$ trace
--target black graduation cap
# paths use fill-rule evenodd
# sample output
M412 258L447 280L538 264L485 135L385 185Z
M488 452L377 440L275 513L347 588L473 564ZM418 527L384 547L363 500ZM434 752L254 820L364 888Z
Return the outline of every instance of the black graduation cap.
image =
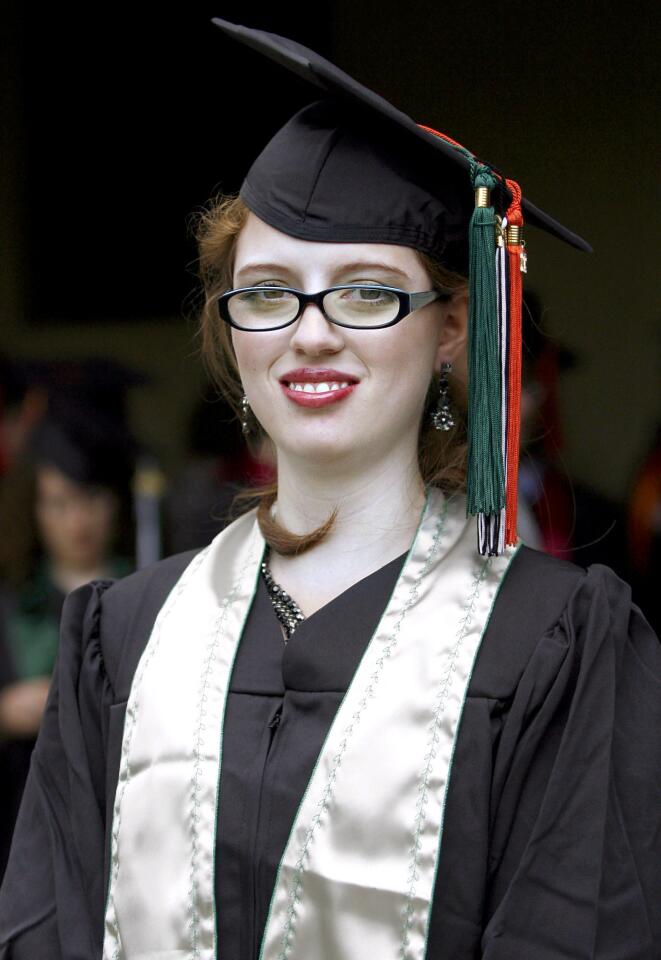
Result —
M138 447L129 429L126 404L128 389L149 382L145 375L112 359L92 357L81 360L22 361L22 376L27 385L42 385L47 391L48 405L46 416L36 427L30 441L30 449L37 462L51 464L76 483L109 486L126 495L128 491Z
M145 385L150 380L142 373L108 357L91 357L80 359L39 359L35 358L0 356L0 391L9 405L19 402L27 390L34 387L42 388L48 393L50 409L62 399L68 400L74 398L87 406L102 410L119 419L126 418L126 397L129 388Z
M257 216L283 232L302 239L322 241L403 243L440 258L450 267L466 270L467 262L466 239L474 202L470 173L475 160L470 151L421 125L315 52L290 39L216 18L211 21L228 35L280 64L326 94L325 98L301 109L272 139L249 170L241 189L241 196ZM521 203L525 223L535 225L578 249L592 251L588 243L524 198ZM494 192L494 204L504 212L513 197L503 179L498 179Z
M212 22L229 36L282 65L325 94L295 114L266 145L246 175L239 194L255 215L283 233L309 241L401 244L431 255L445 266L468 276L469 304L469 342L467 512L478 517L478 548L483 555L495 555L517 542L516 519L521 377L522 274L527 267L521 227L526 221L580 250L592 251L588 243L523 197L520 186L446 135L419 124L316 53L287 38L214 18Z

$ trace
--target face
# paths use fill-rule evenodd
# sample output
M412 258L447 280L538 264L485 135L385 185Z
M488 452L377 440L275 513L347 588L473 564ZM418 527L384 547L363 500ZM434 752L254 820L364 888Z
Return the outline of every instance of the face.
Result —
M37 469L37 484L36 517L41 540L50 559L59 565L76 570L94 569L104 561L110 546L117 507L117 501L113 492L104 488L88 488L72 481L56 468L43 465Z
M449 315L460 312L460 307L434 301L389 328L366 330L353 330L330 323L312 303L292 326L266 332L232 331L232 340L244 390L254 414L275 443L279 455L325 463L340 460L356 466L365 458L387 457L397 453L414 458L421 412L433 371L460 349L461 332ZM275 283L313 293L338 284L366 282L397 287L411 293L431 290L430 278L413 248L387 244L330 243L299 240L277 231L251 213L237 240L233 281L235 287ZM314 394L300 387L313 382L328 384L329 390ZM333 382L349 386L330 389Z

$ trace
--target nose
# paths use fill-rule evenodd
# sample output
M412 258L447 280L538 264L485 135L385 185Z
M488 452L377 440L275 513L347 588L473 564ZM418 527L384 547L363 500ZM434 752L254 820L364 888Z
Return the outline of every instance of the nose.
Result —
M335 353L342 349L344 342L342 334L342 328L330 322L316 305L310 303L305 308L294 325L290 341L291 348L298 353L304 353L311 356Z

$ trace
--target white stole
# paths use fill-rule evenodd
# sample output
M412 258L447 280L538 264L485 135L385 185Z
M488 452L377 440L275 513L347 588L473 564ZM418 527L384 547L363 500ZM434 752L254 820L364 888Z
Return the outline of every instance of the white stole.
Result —
M297 813L278 871L259 960L354 960L358 955L386 960L424 960L442 834L443 814L457 730L475 658L498 590L516 549L488 559L477 552L475 519L466 520L464 497L448 498L431 488L417 533L389 602L334 719ZM128 701L112 830L111 873L105 923L104 960L215 960L217 954L214 893L215 843L224 710L232 667L258 578L264 543L252 510L218 535L189 565L161 609L135 675Z

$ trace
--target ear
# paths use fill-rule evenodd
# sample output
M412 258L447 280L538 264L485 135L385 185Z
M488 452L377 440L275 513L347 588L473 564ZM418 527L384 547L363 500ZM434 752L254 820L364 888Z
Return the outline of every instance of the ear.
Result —
M443 304L443 322L434 367L435 371L439 372L443 362L450 361L455 369L465 367L466 360L468 329L468 288L462 288L454 293L450 300Z

